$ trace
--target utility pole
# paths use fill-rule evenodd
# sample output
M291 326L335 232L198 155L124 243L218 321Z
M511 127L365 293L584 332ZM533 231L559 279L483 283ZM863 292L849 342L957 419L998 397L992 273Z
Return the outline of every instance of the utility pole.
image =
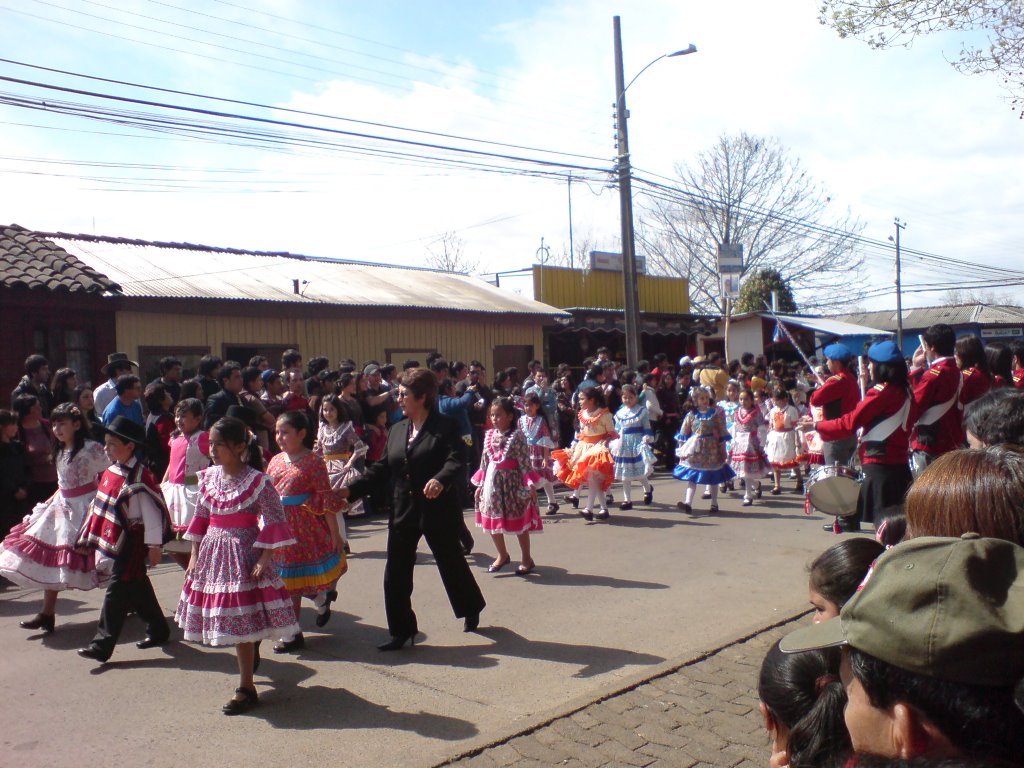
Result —
M634 238L631 184L631 165L628 144L627 117L621 38L620 17L616 15L613 19L616 99L617 156L616 162L620 199L620 214L623 272L625 343L627 365L634 370L640 358L640 325Z
M902 352L903 347L903 329L902 306L901 275L901 245L900 236L901 230L906 228L906 224L901 222L898 217L894 219L895 230L895 277L896 299L896 319L897 323L896 340L897 345Z
M572 208L572 197L571 193L572 175L570 171L567 178L568 210L569 236L569 268L574 269L574 244L573 231Z

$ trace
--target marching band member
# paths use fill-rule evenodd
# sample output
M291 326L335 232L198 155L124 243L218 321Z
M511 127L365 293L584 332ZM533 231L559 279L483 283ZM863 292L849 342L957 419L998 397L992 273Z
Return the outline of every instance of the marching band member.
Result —
M826 346L823 351L827 361L827 366L832 375L825 380L824 384L813 391L810 396L810 406L821 410L820 420L833 420L841 418L855 409L860 399L860 391L856 377L849 367L853 354L847 346L837 343ZM852 435L838 440L822 440L824 466L830 466L835 464L848 465L856 448L856 437Z
M929 463L942 454L963 447L965 440L962 424L963 413L960 398L963 380L954 358L956 339L955 330L945 323L929 326L921 338L921 345L914 354L910 378L913 389L913 404L910 423L914 428L911 445L912 451L912 469L916 477Z
M887 507L901 503L912 478L908 464L909 422L912 400L908 387L908 371L903 355L894 342L884 341L872 345L868 351L870 377L874 383L853 411L837 419L820 421L815 426L825 441L848 438L855 435L858 429L863 429L859 449L864 478L861 488L857 514L841 522L842 531L859 532L862 522L874 523ZM825 524L824 529L833 531L833 524Z

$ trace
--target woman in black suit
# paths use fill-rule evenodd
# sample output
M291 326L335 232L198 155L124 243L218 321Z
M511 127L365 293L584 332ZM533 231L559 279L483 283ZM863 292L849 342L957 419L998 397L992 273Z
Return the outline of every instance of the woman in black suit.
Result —
M416 616L412 609L413 573L419 539L424 536L434 557L455 615L465 620L464 632L475 631L485 602L462 552L459 536L462 526L462 514L456 485L464 462L464 446L457 422L436 411L437 379L430 370L419 368L407 371L402 377L398 391L398 400L407 417L390 428L384 459L368 467L365 475L340 493L352 502L367 495L376 487L386 484L391 487L393 502L390 520L384 581L385 604L391 640L377 647L383 651L399 650L409 640L414 644L418 630Z

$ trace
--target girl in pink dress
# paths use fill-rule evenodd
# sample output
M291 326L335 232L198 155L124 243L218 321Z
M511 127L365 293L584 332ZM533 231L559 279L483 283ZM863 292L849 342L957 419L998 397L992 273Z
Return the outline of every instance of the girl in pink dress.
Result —
M169 542L166 548L170 556L183 568L187 567L190 557L179 546L194 514L198 492L198 472L210 466L209 449L209 433L201 429L203 418L203 405L198 399L190 398L180 401L175 407L174 418L177 429L171 436L169 465L161 484L161 490L171 516L172 527L177 537L176 542Z
M734 414L730 460L730 465L738 478L744 481L744 491L743 506L752 506L754 497L761 498L761 479L770 474L770 468L760 435L760 431L764 421L759 407L755 404L753 392L746 388L739 395L739 406Z
M21 586L44 589L43 605L37 616L20 624L24 629L41 630L48 635L55 628L55 610L58 593L66 589L90 590L99 585L93 560L75 551L77 537L98 487L97 478L111 463L99 444L87 438L88 426L79 407L64 402L51 413L52 430L57 440L55 459L59 488L49 499L36 505L28 516L11 530L0 546L0 574Z
M259 702L252 678L259 663L259 642L263 639L291 637L299 631L291 597L271 562L274 551L296 542L286 522L284 509L269 477L248 463L262 465L262 457L248 448L251 435L241 421L227 416L214 424L210 431L210 451L216 466L200 471L195 512L184 538L192 542L192 552L175 618L184 633L184 640L215 646L235 645L241 682L232 699L222 708L226 715L240 714Z
M493 427L485 435L481 465L471 480L476 487L476 525L491 535L499 557L488 567L488 572L498 572L511 561L504 539L505 534L517 535L522 553L521 564L516 570L516 575L526 575L536 567L530 551L530 533L543 531L543 525L538 511L536 488L542 478L532 470L525 436L516 426L517 412L510 397L497 397L491 405L490 416Z
M302 596L314 599L319 592L336 593L336 583L348 568L336 514L342 502L339 495L331 488L324 460L304 446L309 426L305 415L298 411L289 411L279 416L276 427L276 440L282 452L272 458L267 470L284 505L288 524L297 542L274 552L274 562L292 598L296 622L299 617ZM286 653L304 648L304 638L300 630L292 639L274 646L275 653Z

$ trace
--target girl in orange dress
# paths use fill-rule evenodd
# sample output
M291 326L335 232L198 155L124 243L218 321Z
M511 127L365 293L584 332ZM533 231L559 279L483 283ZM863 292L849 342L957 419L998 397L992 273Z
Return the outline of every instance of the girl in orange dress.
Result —
M579 431L575 442L569 450L553 450L551 456L555 459L555 473L563 483L575 490L586 484L589 496L587 506L579 512L586 520L607 519L608 515L605 498L605 493L611 485L614 477L614 461L607 444L617 436L612 415L606 407L604 395L598 388L587 388L580 393Z
M298 623L302 596L313 598L320 592L334 593L337 580L348 568L337 520L337 496L331 487L326 467L322 458L304 446L309 426L306 415L299 411L289 411L279 416L276 427L276 440L282 452L274 456L267 469L284 506L288 525L298 543L274 550L274 564L292 598ZM275 653L293 652L304 647L304 636L300 632L291 639L274 646Z

